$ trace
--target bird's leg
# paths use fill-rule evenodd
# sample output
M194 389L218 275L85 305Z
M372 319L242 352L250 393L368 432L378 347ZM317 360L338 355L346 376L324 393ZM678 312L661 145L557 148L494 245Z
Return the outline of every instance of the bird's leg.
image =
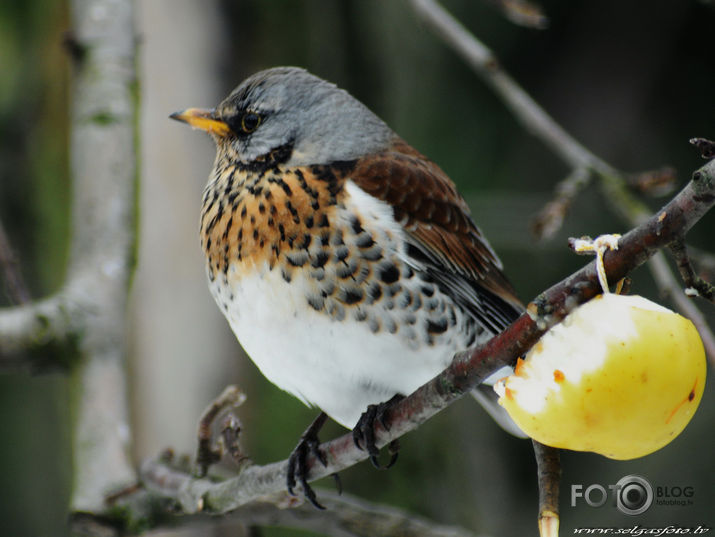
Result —
M374 429L376 421L380 423L385 430L389 430L389 426L387 420L387 415L393 405L404 398L404 395L397 394L388 401L374 405L369 405L367 409L361 416L353 431L353 439L357 448L367 450L370 456L370 460L375 468L380 469L387 469L393 466L397 459L399 451L399 444L398 440L393 440L388 446L388 450L391 455L390 461L384 466L380 464L378 460L379 450L375 443L375 433Z
M325 455L319 448L320 440L319 442L318 434L327 419L327 414L321 412L311 424L303 433L299 442L289 456L287 472L287 486L288 492L295 497L294 488L298 482L303 489L304 496L318 509L326 509L317 500L316 494L307 482L307 477L309 472L309 468L307 462L307 457L311 454L326 467L328 462ZM336 473L332 474L339 492L341 492L341 485L339 477Z

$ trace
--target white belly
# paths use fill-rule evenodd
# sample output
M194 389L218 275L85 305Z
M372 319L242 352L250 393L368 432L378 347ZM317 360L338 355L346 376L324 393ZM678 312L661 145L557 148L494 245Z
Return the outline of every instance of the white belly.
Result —
M366 322L357 322L348 315L341 321L307 307L305 290L308 284L298 275L288 284L281 276L279 270L269 271L266 267L252 275L232 280L229 270L229 287L218 284L218 279L210 286L219 305L226 303L228 308L224 312L234 332L244 349L265 376L276 385L294 395L307 404L319 407L336 421L349 428L353 427L368 405L383 402L398 393L407 395L445 368L459 345L450 338L430 346L401 336L384 330L374 334ZM227 300L231 292L234 299Z

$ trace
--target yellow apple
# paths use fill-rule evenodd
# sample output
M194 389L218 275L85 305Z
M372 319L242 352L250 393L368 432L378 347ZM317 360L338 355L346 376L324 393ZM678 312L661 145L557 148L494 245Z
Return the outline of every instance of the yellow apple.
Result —
M642 297L607 294L598 297L579 307L548 332L516 367L514 374L498 382L495 389L500 396L500 403L524 432L543 444L572 450L596 452L611 458L624 460L640 457L662 448L682 431L695 413L703 393L706 374L706 362L702 342L693 324L685 318Z

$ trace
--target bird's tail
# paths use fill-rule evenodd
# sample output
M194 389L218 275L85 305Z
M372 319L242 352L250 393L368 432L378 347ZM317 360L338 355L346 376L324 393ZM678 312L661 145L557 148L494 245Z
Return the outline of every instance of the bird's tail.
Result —
M494 390L492 385L484 383L480 385L471 392L473 396L496 422L501 427L506 431L515 436L521 438L527 438L527 436L516 424L511 418L503 407L498 404L498 397Z

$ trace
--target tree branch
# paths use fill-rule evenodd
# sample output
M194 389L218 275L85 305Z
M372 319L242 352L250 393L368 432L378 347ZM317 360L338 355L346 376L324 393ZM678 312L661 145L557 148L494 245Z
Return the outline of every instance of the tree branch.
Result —
M477 537L474 533L462 528L443 526L408 512L395 508L372 503L347 494L339 494L321 489L317 491L327 510L322 511L316 510L312 505L305 503L293 509L282 509L271 502L256 503L239 509L232 514L244 524L253 525L297 528L335 537Z
M127 415L124 330L128 284L134 244L135 198L135 38L131 1L73 0L70 5L73 25L72 39L75 64L71 120L71 174L73 181L72 237L67 282L57 294L35 303L0 310L0 366L18 367L24 356L10 357L22 350L53 342L73 341L78 355L71 371L76 412L73 434L73 489L70 508L74 511L101 512L104 508L103 498L108 491L137 479L127 452L130 436Z
M373 537L377 535L384 537L478 537L474 533L463 528L438 524L412 513L394 507L377 504L346 494L319 488L316 490L325 506L326 510L317 510L310 504L288 495L285 491L262 498L237 508L220 520L224 525L239 524L244 527L257 526L286 527L333 537ZM147 512L146 507L166 507L177 487L173 486L164 496L157 497L145 491L139 491L128 501L135 509L133 513L128 512L125 505L121 516L143 513L145 518L131 520L136 525L146 528L146 521L153 521L152 527L162 527L161 520L168 525L176 521L166 520L166 513ZM192 515L180 515L182 524L216 524L217 518L208 513L196 513ZM165 467L165 479L177 483L185 482L190 477L184 472Z
M596 169L604 173L616 174L617 172L574 139L552 118L501 68L497 59L493 52L467 30L464 26L433 0L411 0L412 5L418 16L476 72L495 92L526 130L546 143L548 147L572 168Z
M557 186L557 199L541 211L542 221L537 221L535 228L554 232L560 225L571 201L580 190L587 186L594 175L599 178L602 191L620 217L632 227L639 224L650 215L648 208L634 197L629 190L627 177L622 173L586 149L549 116L510 76L502 70L494 54L435 1L431 0L410 0L418 16L447 44L491 87L526 130L542 141L573 170L572 174ZM702 314L685 294L662 256L658 255L648 264L659 288L670 297L677 309L696 324L705 343L709 359L715 363L715 336L703 318ZM713 142L698 138L691 141L701 152L704 157L712 153Z
M25 356L18 356L19 352L43 346L51 342L65 342L71 334L76 333L81 322L77 322L83 316L80 305L72 301L65 292L61 292L40 301L0 310L0 369L13 369L19 366L32 366L31 357Z
M539 492L539 514L538 521L540 537L558 536L559 520L559 493L561 473L560 458L560 450L532 440L538 468L537 472Z
M485 344L457 354L446 370L391 408L386 420L388 431L378 424L376 429L376 444L381 447L414 429L472 389L494 371L513 362L529 350L548 329L566 316L572 309L601 292L594 261L538 296L529 306L526 312L503 332ZM155 493L175 499L185 513L225 513L264 496L281 493L285 489L287 460L263 466L248 466L237 476L221 482L193 478L188 475L179 476L161 460L145 461L140 473L146 488ZM687 232L715 203L715 161L711 161L693 175L693 180L669 203L655 215L622 237L617 251L610 251L603 257L608 280L620 280L662 248L682 239ZM320 446L328 459L325 467L312 456L307 460L310 468L309 480L315 480L346 468L366 458L368 454L356 448L349 433Z

